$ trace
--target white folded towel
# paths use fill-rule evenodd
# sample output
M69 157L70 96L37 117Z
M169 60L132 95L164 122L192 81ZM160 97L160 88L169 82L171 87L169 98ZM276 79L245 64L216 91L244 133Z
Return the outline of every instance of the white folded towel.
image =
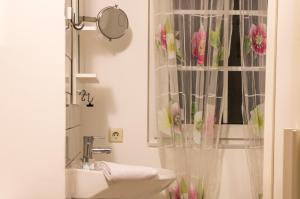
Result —
M116 181L127 180L138 180L149 179L157 176L158 175L158 171L156 169L149 167L140 166L126 165L109 162L102 161L97 164L98 169L102 170L107 180L114 182Z

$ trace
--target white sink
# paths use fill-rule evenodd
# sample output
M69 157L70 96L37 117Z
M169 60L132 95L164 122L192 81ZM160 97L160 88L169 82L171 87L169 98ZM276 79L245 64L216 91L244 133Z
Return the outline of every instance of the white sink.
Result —
M105 199L128 199L145 198L158 193L169 186L175 179L175 175L173 171L162 169L158 169L158 176L151 179L143 180L127 180L116 182L111 182L107 181L102 171L100 170L89 170L70 168L66 170L66 179L67 197L79 199L90 198L96 199L100 198Z

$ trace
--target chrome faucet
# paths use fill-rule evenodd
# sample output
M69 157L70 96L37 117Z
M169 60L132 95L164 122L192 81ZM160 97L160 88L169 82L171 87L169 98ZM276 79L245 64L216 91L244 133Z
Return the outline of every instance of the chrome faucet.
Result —
M83 139L83 160L82 158L83 163L89 162L89 159L92 159L94 153L99 153L110 154L112 151L112 149L108 147L103 148L95 147L93 146L94 140L95 139L104 139L104 138L93 136L84 136Z

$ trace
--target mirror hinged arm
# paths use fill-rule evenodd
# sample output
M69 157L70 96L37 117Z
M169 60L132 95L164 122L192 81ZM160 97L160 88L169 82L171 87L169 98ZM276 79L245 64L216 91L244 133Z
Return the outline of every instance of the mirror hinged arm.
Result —
M80 17L79 18L80 23L79 21L79 23L75 23L74 20L70 19L65 19L68 21L66 26L69 27L69 23L70 24L72 25L74 29L78 30L82 30L83 29L85 25L84 22L92 22L96 23L97 22L97 18L96 17L82 16Z
M73 28L77 30L82 30L84 27L84 21L89 22L96 22L96 18L83 16L76 16L79 14L75 12L74 11L72 7L68 7L65 21L66 19L66 29L68 29L71 24Z
M78 30L82 30L84 27L85 26L83 22L80 18L80 16L77 24L75 18L76 17L75 14L74 12L74 14L73 17L74 15L73 19L70 20L70 22L72 25L74 29Z
M97 22L97 18L95 17L85 16L81 16L80 19L82 22Z

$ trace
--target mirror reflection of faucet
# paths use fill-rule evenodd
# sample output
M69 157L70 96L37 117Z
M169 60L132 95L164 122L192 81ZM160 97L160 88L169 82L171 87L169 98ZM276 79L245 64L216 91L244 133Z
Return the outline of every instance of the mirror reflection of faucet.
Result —
M92 103L94 99L95 98L91 97L91 96L89 92L88 92L84 89L80 91L79 90L79 94L81 97L81 101L83 102L87 101L89 103L85 106L89 107L93 107L95 105Z

